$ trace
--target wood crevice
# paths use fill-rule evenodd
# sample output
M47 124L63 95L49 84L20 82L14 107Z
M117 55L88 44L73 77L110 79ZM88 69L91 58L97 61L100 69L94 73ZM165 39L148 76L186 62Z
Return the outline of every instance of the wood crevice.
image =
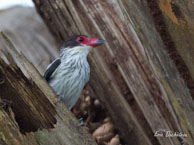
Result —
M156 28L156 29L160 35L165 45L165 47L170 57L173 61L176 66L177 69L180 75L183 79L185 83L189 89L192 97L194 100L194 82L189 71L189 70L184 61L176 49L175 45L170 35L167 30L162 13L159 7L157 2L153 0L147 0L149 9L154 21ZM176 12L175 15L178 15L182 18L180 9L179 12L177 9L179 8L176 8ZM175 13L175 4L171 3L172 8L174 11Z

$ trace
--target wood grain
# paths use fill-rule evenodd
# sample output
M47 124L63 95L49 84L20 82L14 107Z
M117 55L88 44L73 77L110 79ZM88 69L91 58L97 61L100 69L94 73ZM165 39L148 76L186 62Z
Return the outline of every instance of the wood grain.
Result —
M58 145L65 144L69 145L71 144L80 145L80 143L84 145L95 145L95 142L87 132L85 128L80 126L78 121L64 105L64 104L60 102L56 104L55 96L53 92L48 90L52 90L31 63L29 63L22 53L18 53L17 51L9 39L2 33L0 33L0 135L0 144L7 145Z

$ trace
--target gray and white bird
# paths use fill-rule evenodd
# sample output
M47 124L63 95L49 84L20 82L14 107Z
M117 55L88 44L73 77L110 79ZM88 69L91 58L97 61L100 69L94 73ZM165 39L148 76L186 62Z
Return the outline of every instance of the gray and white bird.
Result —
M62 100L66 106L67 108L71 109L76 103L86 83L88 82L90 74L90 68L87 59L88 54L93 47L96 47L100 45L105 43L105 40L101 39L93 38L88 38L87 36L83 35L77 35L79 36L74 36L69 39L70 40L65 41L60 50L60 56L50 64L49 65L46 70L44 76L46 80L47 80L50 86L51 86L58 97L58 100Z

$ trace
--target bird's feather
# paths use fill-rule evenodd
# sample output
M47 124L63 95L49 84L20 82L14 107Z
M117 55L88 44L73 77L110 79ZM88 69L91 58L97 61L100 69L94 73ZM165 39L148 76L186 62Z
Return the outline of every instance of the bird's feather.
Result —
M61 60L59 58L57 59L50 64L46 70L46 72L44 73L44 77L48 82L52 74L61 63Z

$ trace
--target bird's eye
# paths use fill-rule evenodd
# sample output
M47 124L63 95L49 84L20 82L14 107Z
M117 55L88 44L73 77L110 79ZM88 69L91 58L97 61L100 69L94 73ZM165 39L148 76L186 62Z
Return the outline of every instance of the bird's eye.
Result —
M83 37L79 37L78 41L81 42L85 41L84 40L84 38Z
M76 42L77 42L82 45L86 44L88 41L87 37L83 36L80 36L76 38Z

